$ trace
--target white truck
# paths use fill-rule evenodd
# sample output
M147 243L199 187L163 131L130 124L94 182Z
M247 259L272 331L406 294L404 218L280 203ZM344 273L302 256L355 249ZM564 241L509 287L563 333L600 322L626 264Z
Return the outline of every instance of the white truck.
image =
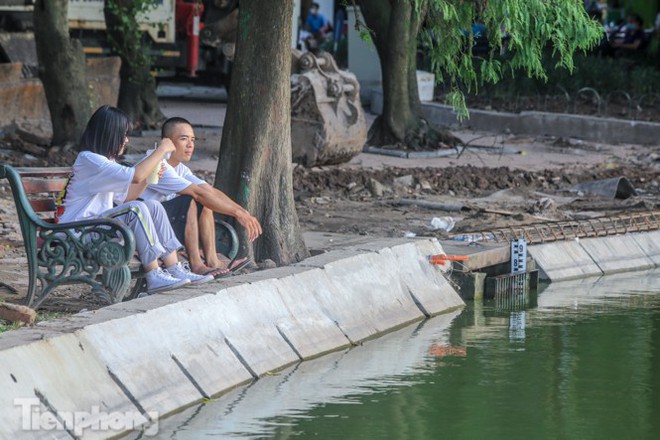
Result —
M180 74L195 76L198 72L202 78L219 78L221 82L227 82L233 53L233 41L238 0L157 0L155 7L137 19L145 35L145 42L154 60L155 73L159 76L172 76ZM32 13L35 0L0 0L0 62L23 62L29 64L34 62L34 55L21 53L24 44L12 44L12 38L29 39L32 28ZM81 40L88 56L102 56L111 53L105 33L105 21L103 11L104 0L69 0L68 19L71 35ZM190 66L191 37L195 33L198 56L194 67ZM201 12L196 19L193 11L197 5L201 5Z

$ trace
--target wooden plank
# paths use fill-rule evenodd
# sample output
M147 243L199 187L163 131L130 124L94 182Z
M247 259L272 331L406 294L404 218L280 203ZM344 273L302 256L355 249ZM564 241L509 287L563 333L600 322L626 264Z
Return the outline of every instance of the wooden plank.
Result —
M67 177L71 174L71 167L19 167L15 170L23 177Z
M67 181L66 179L25 179L22 180L24 188L26 193L30 194L48 192L59 192L64 189Z
M30 203L32 207L35 212L50 212L55 211L55 201L52 199L31 199Z
M133 272L141 272L141 264L140 260L136 257L133 257L129 262L128 266L132 273Z

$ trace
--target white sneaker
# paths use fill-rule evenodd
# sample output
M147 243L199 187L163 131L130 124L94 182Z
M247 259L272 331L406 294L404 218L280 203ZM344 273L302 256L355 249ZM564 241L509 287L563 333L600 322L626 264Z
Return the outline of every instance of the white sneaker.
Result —
M159 267L146 274L147 284L147 294L157 293L178 288L190 282L188 279L180 279L172 276L166 271Z
M182 280L189 280L191 284L200 284L208 282L214 280L214 275L199 275L192 272L191 271L188 263L183 264L180 262L175 265L171 266L166 269L169 274L173 277Z

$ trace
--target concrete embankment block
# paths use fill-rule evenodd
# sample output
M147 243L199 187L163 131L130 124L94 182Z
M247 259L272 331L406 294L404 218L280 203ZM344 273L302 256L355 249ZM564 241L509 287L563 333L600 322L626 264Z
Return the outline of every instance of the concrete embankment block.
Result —
M225 294L227 290L221 290L214 295L217 283L200 286L210 293L190 298L180 302L171 302L145 314L145 319L148 323L153 320L149 315L156 313L164 316L159 319L163 324L178 327L172 331L166 327L168 336L165 340L157 339L151 342L162 347L157 354L176 366L203 397L209 397L239 384L253 379L253 377L226 343L222 324L217 318L220 308L224 305L218 296ZM149 358L142 361L138 359L134 363L145 362L145 368L149 369ZM198 398L198 394L192 393L191 398ZM158 338L158 331L153 334Z
M121 316L91 325L79 332L81 341L96 352L96 356L108 367L118 383L147 411L154 411L162 415L252 379L253 377L226 343L221 324L218 320L219 309L224 306L213 293L218 290L214 282L193 293L182 288L175 293L156 295L116 306L124 310L130 303L135 308L142 308L142 313ZM220 295L227 292L220 289ZM203 295L204 289L209 293Z
M540 278L545 280L556 281L573 279L594 276L598 276L604 274L584 248L576 241L565 241L529 246L528 251L537 263L540 269Z
M130 416L134 427L148 422L146 418L114 382L103 364L79 340L74 333L64 334L50 333L44 340L6 348L6 344L0 343L0 364L3 373L0 377L0 438L72 438L68 431L80 438L105 438L113 433L118 434L131 427L120 422L114 431L112 417L119 414L127 421ZM56 412L61 412L59 420L66 427L57 429ZM84 421L74 417L85 417Z
M580 241L581 246L583 247L605 274L646 269L654 267L653 262L649 259L644 251L637 243L632 235L619 235L612 236L584 239Z
M443 275L443 266L430 264L427 256L442 253L442 246L436 241L425 240L415 243L409 243L384 249L378 253L383 257L388 257L386 261L390 262L392 270L397 272L404 286L426 316L431 316L461 306L465 304L454 288Z
M660 231L656 231L650 232L630 235L631 239L643 250L648 258L653 262L656 267L660 267Z
M329 288L320 281L324 279L321 269L312 269L300 266L286 266L252 273L231 278L249 284L250 296L253 288L274 296L267 301L272 301L271 307L259 313L258 319L271 325L270 332L276 331L291 348L298 358L288 358L284 361L289 363L319 355L349 345L349 341L333 321L323 311L319 303L314 299L313 292L320 288ZM254 355L246 354L245 359L247 363L256 362ZM250 335L254 331L244 326L240 329ZM272 366L254 368L269 372ZM232 333L230 340L235 340L240 337ZM241 351L236 345L235 350ZM233 285L230 289L239 285Z
M277 288L288 313L279 317L275 323L282 334L293 346L304 360L334 350L350 345L350 342L327 311L318 300L317 297L331 296L340 292L332 291L337 286L330 282L321 269L309 269L303 272L277 280Z
M361 340L424 317L423 313L417 306L403 284L396 268L387 263L387 259L375 253L367 253L329 263L323 267L328 278L335 286L334 291L341 291L342 296L323 297L323 303L329 308L333 306L345 319L337 319L338 325L353 342Z
M372 310L374 296L378 296L378 292L374 292L371 288L358 294L351 288L349 280L342 281L335 273L331 278L326 270L319 268L309 272L313 275L304 277L296 277L307 283L306 287L314 298L319 304L322 311L332 321L351 342L356 342L369 337L379 332L378 318ZM351 265L365 264L358 256L350 257ZM331 259L326 264L332 264Z
M194 402L201 400L204 396L186 376L172 358L172 349L185 340L186 344L193 342L195 335L188 331L188 322L177 321L178 315L171 311L163 312L160 308L140 315L133 315L90 326L80 332L80 341L87 351L94 351L96 357L105 364L116 382L146 411L155 411L161 416Z
M257 283L231 287L215 296L216 305L214 317L223 333L225 342L253 376L257 377L301 360L290 344L284 339L275 324L280 317L285 316L288 312L287 308L280 296L276 284L272 281L265 281Z

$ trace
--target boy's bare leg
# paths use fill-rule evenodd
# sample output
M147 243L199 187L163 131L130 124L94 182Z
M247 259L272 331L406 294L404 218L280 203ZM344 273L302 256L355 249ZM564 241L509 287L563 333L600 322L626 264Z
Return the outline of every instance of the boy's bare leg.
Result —
M202 247L206 261L206 265L215 268L224 268L228 265L228 260L219 258L216 252L215 219L214 221L213 211L205 207L199 217L199 234Z
M185 228L184 238L186 251L187 252L191 271L197 274L204 274L214 269L214 265L210 267L205 264L200 255L199 242L199 230L197 216L197 204L192 200L188 213Z

